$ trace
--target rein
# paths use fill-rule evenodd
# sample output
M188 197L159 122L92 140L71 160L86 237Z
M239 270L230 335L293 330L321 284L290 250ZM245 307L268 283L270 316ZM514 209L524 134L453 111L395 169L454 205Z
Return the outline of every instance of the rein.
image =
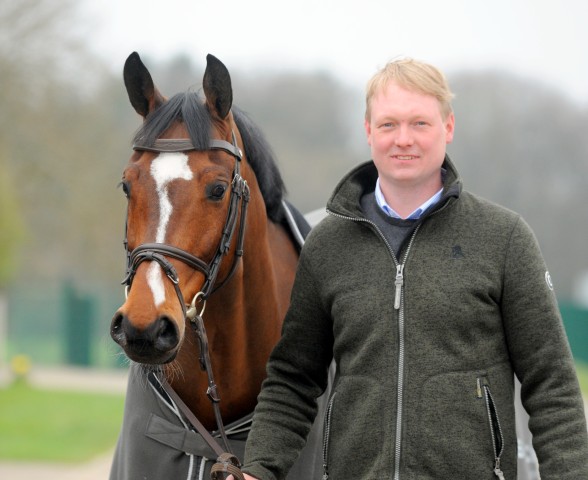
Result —
M161 243L144 243L129 252L127 235L128 219L125 223L125 233L124 244L127 256L126 278L122 281L127 295L139 265L145 261L154 261L158 263L173 285L185 318L189 321L198 338L200 353L199 361L202 370L206 372L208 377L208 388L206 393L212 404L218 429L222 439L226 452L220 446L167 382L164 378L161 385L194 427L218 456L216 464L212 466L211 475L213 480L222 480L224 473L231 474L238 480L244 480L239 461L231 452L219 406L220 399L214 379L209 352L209 343L202 317L207 298L228 282L235 272L239 260L243 255L244 236L247 207L250 197L249 187L240 174L240 165L243 155L232 132L232 143L217 139L209 139L208 150L223 150L236 158L227 217L215 255L209 263L179 248ZM196 294L188 308L179 285L179 278L175 269L167 257L173 258L204 274L205 282L200 292ZM156 139L152 145L137 143L132 146L134 150L160 153L181 152L196 150L190 139ZM229 251L239 218L239 203L240 205L240 222L234 258L230 271L220 283L216 282L222 259ZM197 313L196 304L200 299L203 308Z
M198 432L217 455L217 462L211 467L211 476L212 480L221 480L225 477L218 475L231 474L238 480L244 480L244 476L240 469L241 465L236 456L229 452L224 452L216 440L207 430L165 379L159 379L160 385L170 398L182 412L190 423Z

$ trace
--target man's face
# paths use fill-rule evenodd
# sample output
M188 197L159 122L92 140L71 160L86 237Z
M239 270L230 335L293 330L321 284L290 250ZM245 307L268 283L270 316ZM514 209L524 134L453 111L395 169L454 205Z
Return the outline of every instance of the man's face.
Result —
M433 95L426 95L403 88L392 82L372 98L370 118L365 120L365 126L368 142L384 193L395 188L415 188L430 191L432 196L441 186L440 168L445 157L446 145L452 141L454 129L454 117L452 113L443 118L438 100Z

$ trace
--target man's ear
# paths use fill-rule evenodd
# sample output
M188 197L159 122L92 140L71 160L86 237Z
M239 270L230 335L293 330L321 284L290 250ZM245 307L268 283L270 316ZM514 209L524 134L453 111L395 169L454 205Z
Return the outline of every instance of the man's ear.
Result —
M367 142L371 147L371 126L370 121L366 118L364 121L364 127L366 134L367 138Z
M445 120L446 138L446 143L448 144L452 142L454 134L455 124L455 117L453 112L451 112L447 117Z

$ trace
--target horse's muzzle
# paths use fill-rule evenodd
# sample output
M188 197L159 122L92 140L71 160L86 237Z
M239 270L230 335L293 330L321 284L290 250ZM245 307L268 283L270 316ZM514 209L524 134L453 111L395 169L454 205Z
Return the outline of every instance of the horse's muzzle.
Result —
M160 316L153 322L143 329L139 329L134 326L126 315L119 311L115 315L111 323L110 333L113 340L122 347L129 358L136 362L146 364L161 364L168 363L174 360L178 350L180 339L180 335L176 323L165 315Z

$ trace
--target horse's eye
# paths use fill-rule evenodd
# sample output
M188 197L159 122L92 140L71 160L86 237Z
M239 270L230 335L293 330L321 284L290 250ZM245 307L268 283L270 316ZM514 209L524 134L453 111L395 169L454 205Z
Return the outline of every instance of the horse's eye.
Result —
M208 197L212 199L213 200L219 200L223 198L227 189L227 185L225 184L216 184L214 185L213 185L209 188Z
M130 188L127 182L123 181L120 185L126 198L129 199L130 195Z

